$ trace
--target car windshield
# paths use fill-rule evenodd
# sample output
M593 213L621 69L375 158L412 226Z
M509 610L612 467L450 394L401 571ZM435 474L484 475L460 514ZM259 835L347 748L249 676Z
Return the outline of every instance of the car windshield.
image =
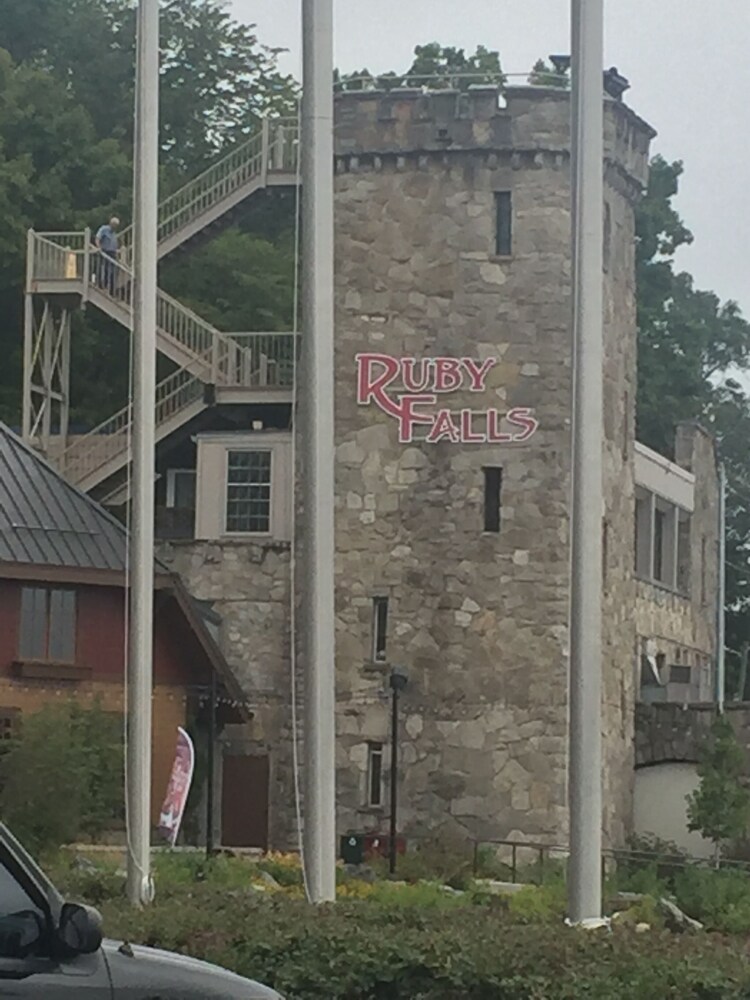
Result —
M0 822L0 850L3 856L10 854L16 862L22 866L51 903L61 906L63 899L42 870L5 825Z

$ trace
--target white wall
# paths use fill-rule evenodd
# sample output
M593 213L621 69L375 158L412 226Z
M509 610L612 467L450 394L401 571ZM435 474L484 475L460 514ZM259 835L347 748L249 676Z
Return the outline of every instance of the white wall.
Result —
M699 834L688 832L686 797L698 787L697 765L689 763L664 763L637 769L635 773L634 818L634 832L638 835L652 834L664 840L671 841L694 857L713 857L713 845Z

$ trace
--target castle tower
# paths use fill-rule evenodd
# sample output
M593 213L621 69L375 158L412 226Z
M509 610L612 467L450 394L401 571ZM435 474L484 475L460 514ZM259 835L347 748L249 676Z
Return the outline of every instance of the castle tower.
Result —
M338 97L336 134L337 310L336 352L338 781L341 831L383 830L385 796L380 775L389 747L388 676L393 664L407 668L410 682L403 696L401 814L405 831L416 836L447 826L476 838L529 837L561 842L566 831L568 544L571 388L570 213L570 106L567 92L514 88L501 109L495 88L471 88L468 93L409 91L344 93ZM633 209L646 181L650 128L621 103L606 99L605 292L605 610L604 703L606 828L610 838L621 840L629 822L634 694L633 457L636 348Z

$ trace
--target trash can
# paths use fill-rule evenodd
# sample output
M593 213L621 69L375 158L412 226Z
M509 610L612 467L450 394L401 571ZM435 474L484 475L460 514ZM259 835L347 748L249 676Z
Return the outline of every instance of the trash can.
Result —
M362 865L364 861L364 837L360 835L352 834L340 836L340 856L343 862L348 865Z

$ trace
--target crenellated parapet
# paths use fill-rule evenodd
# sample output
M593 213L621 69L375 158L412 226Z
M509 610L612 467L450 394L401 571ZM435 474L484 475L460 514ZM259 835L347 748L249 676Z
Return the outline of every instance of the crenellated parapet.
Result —
M565 90L527 86L502 89L495 86L472 86L467 91L447 90L426 91L419 88L341 92L336 99L336 152L339 171L364 168L380 169L395 158L402 168L416 157L451 158L460 153L480 154L491 162L510 162L514 167L554 165L559 168L570 156L571 94ZM649 145L656 132L624 104L605 96L605 157L608 181L635 199L647 181Z

